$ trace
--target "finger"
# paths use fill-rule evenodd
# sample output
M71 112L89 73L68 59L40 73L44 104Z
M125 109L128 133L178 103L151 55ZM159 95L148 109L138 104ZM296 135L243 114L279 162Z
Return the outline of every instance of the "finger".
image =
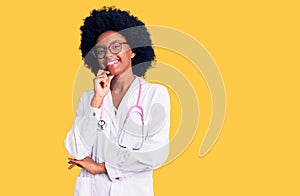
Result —
M67 162L69 163L67 164L78 164L76 160L71 160Z
M104 82L108 79L107 75L104 74L104 75L97 76L95 79L98 83L103 82Z
M71 170L74 166L77 166L82 168L83 166L81 164L82 161L77 160L75 161L71 161L68 163L72 165L68 166L70 167Z
M77 160L73 158L68 158L69 162L72 163L77 163L78 160Z
M110 75L109 74L108 79L109 84L114 77L114 75Z
M105 70L99 69L96 76L100 76Z
M99 84L100 84L102 88L109 86L109 84L111 80L113 77L112 75L106 75L104 76L102 78L102 76L98 79L100 80ZM109 71L108 74L110 73Z
M76 166L76 164L72 164L67 168L70 170L74 167Z
M106 86L109 87L112 79L113 79L114 75L109 75L108 77Z
M68 163L74 163L76 160L77 159L69 158L68 159Z
M98 77L99 76L107 76L111 73L109 71L105 70L99 70L96 76Z
M95 77L93 81L95 86L99 84L100 84L100 85L102 88L105 82L105 79L103 78L96 77L96 79Z
M103 78L107 79L110 74L110 72L105 70L103 71L99 74L97 74L96 78L100 78L98 79Z
M99 80L99 83L103 89L106 85L106 79L102 78Z
M73 161L68 161L68 164L78 164Z

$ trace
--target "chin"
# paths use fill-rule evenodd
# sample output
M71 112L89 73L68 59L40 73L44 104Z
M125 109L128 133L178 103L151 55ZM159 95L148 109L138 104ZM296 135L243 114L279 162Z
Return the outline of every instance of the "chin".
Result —
M119 73L114 69L107 69L110 73L110 75L117 75Z

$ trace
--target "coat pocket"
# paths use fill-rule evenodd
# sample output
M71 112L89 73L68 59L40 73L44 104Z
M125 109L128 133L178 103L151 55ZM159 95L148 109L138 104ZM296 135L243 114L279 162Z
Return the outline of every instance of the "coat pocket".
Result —
M93 178L87 177L80 177L80 176L76 178L76 183L75 187L74 196L92 196L92 192Z

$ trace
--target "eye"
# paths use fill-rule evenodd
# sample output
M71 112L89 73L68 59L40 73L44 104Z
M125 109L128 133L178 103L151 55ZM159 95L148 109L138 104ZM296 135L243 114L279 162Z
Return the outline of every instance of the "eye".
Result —
M117 43L115 43L111 45L111 49L115 51L116 51L120 50L121 46L121 44Z
M106 50L105 48L97 48L97 54L103 54L107 51Z

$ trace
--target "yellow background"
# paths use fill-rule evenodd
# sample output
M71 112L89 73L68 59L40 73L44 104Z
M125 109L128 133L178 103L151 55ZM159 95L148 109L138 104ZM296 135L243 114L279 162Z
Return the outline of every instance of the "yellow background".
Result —
M25 1L2 1L0 11L1 21L0 52L2 61L0 74L1 94L1 122L0 126L1 184L0 195L72 195L75 178L79 170L67 171L67 154L62 143L73 121L72 97L74 81L81 62L79 49L80 35L79 27L90 11L103 5L115 5L120 8L129 10L149 25L160 25L172 27L190 34L206 47L218 65L225 83L227 99L227 111L223 130L214 148L203 158L198 157L199 148L209 122L210 108L209 94L202 80L199 85L199 100L201 107L201 122L196 136L185 152L171 163L154 172L156 196L175 195L292 195L299 195L300 167L299 152L300 148L299 103L299 48L300 44L299 31L300 7L297 1L288 0L282 1L214 1L200 1L192 0L178 1L160 0L142 1L138 0L100 1L69 1L46 1L29 0ZM168 62L167 52L158 50L158 58ZM176 62L175 58L168 63ZM172 104L174 111L177 106Z

